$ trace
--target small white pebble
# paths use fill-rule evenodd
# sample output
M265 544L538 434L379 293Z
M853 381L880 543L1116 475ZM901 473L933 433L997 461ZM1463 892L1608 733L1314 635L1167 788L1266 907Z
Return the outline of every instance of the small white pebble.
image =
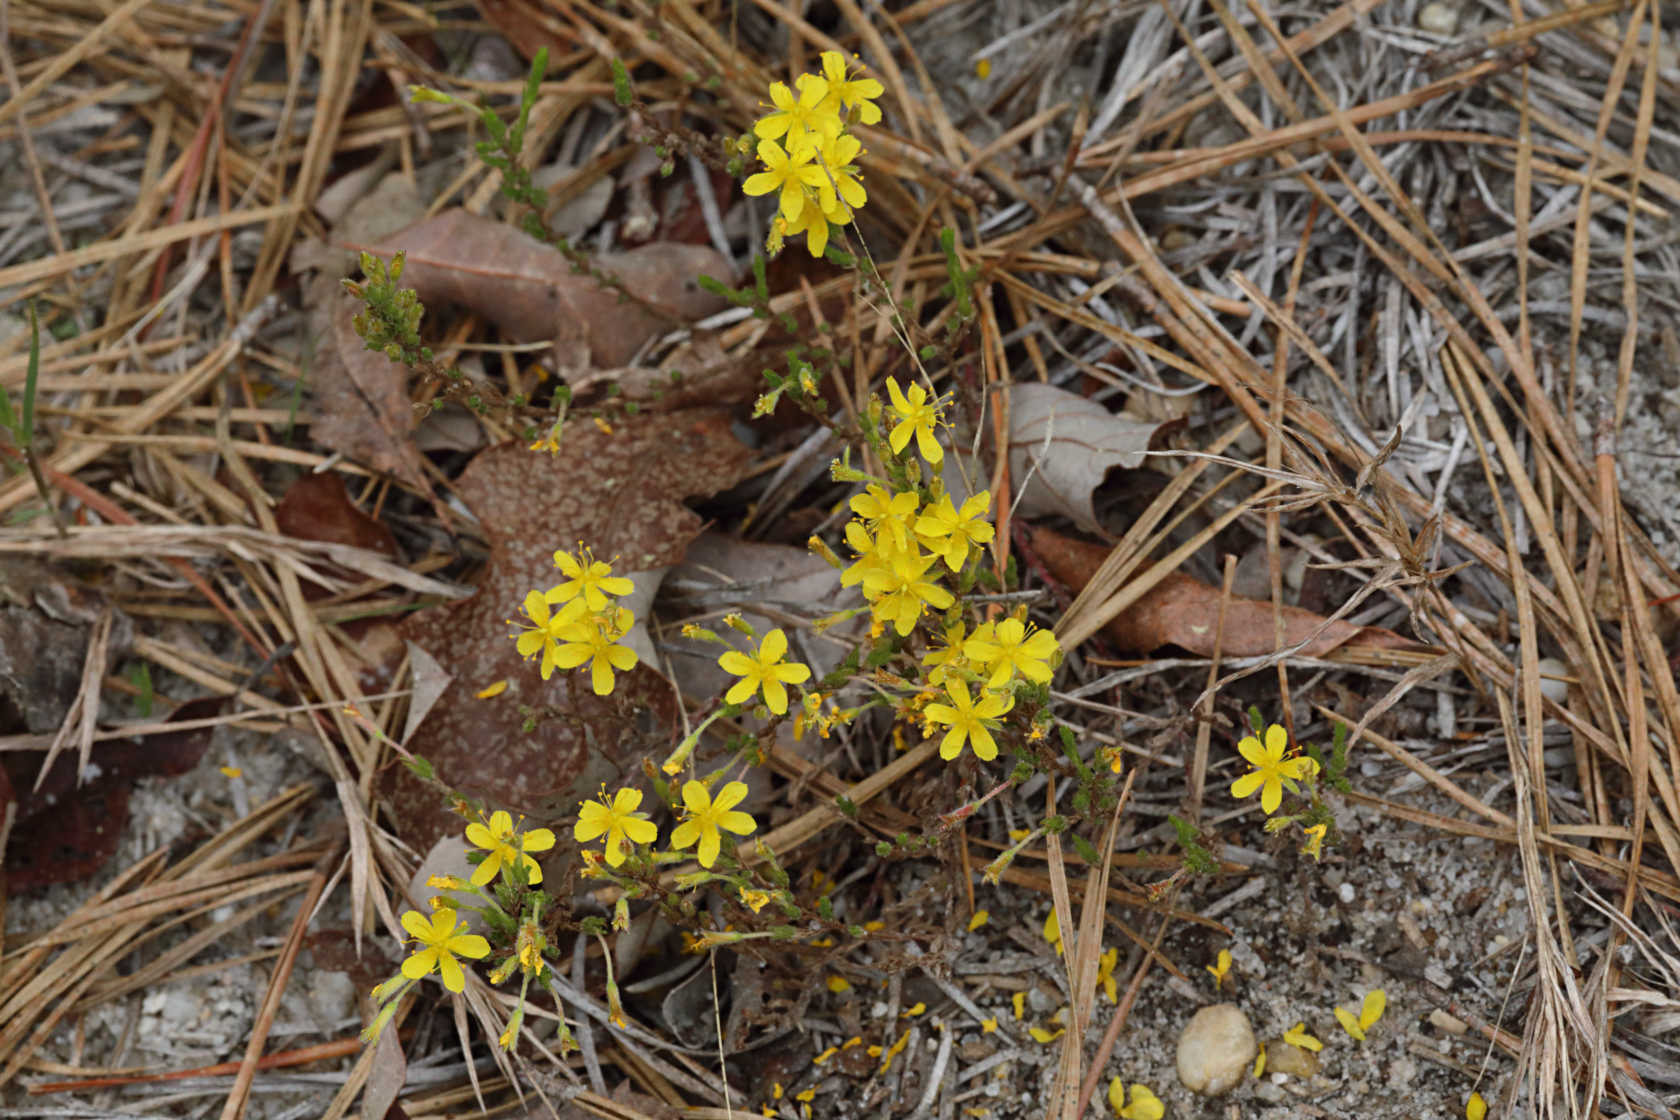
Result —
M1224 1003L1201 1008L1185 1027L1178 1041L1176 1063L1179 1080L1191 1091L1208 1096L1219 1096L1236 1087L1249 1072L1258 1051L1258 1043L1247 1016L1235 1004Z
M1417 22L1420 29L1442 35L1453 35L1458 27L1459 13L1455 6L1437 1L1424 6L1418 14Z
M1345 904L1353 903L1355 896L1355 892L1352 884L1344 881L1338 889L1338 893L1340 900Z
M1428 1016L1430 1023L1443 1032L1454 1035L1464 1035L1468 1029L1466 1023L1445 1011L1440 1009L1433 1009Z

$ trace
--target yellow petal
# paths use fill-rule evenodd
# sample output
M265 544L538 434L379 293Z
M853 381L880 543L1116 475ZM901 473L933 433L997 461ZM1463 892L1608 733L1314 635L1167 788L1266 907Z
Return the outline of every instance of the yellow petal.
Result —
M1368 1030L1380 1020L1386 1008L1386 994L1384 990L1379 988L1372 991L1365 997L1359 1019L1360 1026L1364 1029Z

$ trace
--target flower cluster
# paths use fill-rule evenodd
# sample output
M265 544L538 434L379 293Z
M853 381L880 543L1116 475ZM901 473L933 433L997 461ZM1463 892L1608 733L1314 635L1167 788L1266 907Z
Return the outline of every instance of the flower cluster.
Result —
M842 586L857 586L868 604L877 634L890 625L898 636L908 636L930 612L948 612L957 602L950 581L966 587L995 531L988 519L991 496L985 489L957 504L937 479L925 490L870 483L848 503L854 517L845 525L845 538L856 559L840 573ZM928 689L920 714L927 736L943 728L941 758L954 761L967 746L983 762L997 758L998 746L992 733L1013 706L1016 680L1039 686L1049 682L1061 650L1052 632L1030 628L1023 613L983 622L970 631L962 617L946 617L938 624L939 640L920 660ZM945 455L935 433L941 421L940 403L917 384L906 390L890 377L886 379L889 407L878 414L885 420L886 445L896 457L906 452L912 442L929 466L939 466Z
M873 103L884 91L878 80L856 75L841 52L829 51L821 55L821 74L801 74L791 87L780 81L770 84L771 111L754 124L752 140L747 140L765 169L748 177L742 187L747 195L778 195L778 206L770 239L772 255L786 237L804 233L812 257L823 256L832 226L845 226L868 199L854 163L863 151L861 142L847 131L853 123L874 124L881 119L881 110Z
M615 684L614 670L629 671L639 662L635 651L620 643L635 623L633 613L615 600L634 591L633 580L612 574L611 564L595 559L588 549L580 547L578 556L564 550L554 552L554 562L566 579L545 592L529 591L521 608L530 624L515 636L519 654L528 659L541 655L540 676L548 681L555 668L572 669L588 665L595 695L611 694Z
M381 1007L363 1033L364 1041L374 1041L395 1014L403 995L416 983L435 972L448 992L461 993L466 985L462 960L479 961L498 953L502 958L490 973L492 983L502 983L517 970L523 975L520 1000L502 1038L503 1047L511 1047L522 1019L525 994L532 980L541 981L548 968L543 956L548 946L539 921L543 896L530 888L542 882L542 870L530 853L548 851L555 845L555 834L544 828L526 830L508 812L499 810L466 826L466 840L479 850L467 856L478 864L467 881L448 875L432 875L426 885L449 894L432 897L430 917L411 909L398 920L415 948L405 957L398 974L376 986L371 994ZM462 909L477 912L486 929L497 936L497 948L462 917ZM502 904L521 896L530 903L529 910L509 912ZM569 1033L562 1033L562 1046L571 1044ZM484 905L468 904L474 895Z

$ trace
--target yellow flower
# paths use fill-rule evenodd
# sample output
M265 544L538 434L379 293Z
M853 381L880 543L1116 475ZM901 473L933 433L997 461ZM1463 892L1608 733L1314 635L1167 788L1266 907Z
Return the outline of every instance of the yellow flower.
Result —
M580 803L579 817L574 829L574 839L581 844L605 835L605 860L611 867L619 867L626 857L621 845L626 841L633 844L651 844L657 837L657 826L637 811L643 799L642 791L629 788L618 790L609 801L603 786L599 800L586 800Z
M610 564L595 559L588 549L581 549L581 560L565 550L557 550L553 555L553 562L568 579L547 592L545 597L549 603L566 603L581 595L589 611L600 612L607 608L607 595L622 596L630 594L634 589L633 581L625 577L614 577Z
M1130 1092L1130 1103L1125 1103L1121 1078L1115 1077L1111 1081L1107 1094L1108 1101L1115 1114L1123 1120L1162 1120L1164 1113L1164 1104L1143 1084L1132 1084Z
M563 668L576 668L588 662L591 668L593 692L597 695L606 695L612 692L615 684L614 670L627 671L637 666L638 656L631 648L616 643L629 631L635 619L629 608L617 607L600 614L586 613L576 620L556 627L555 636L561 644L556 656L556 664Z
M969 744L977 758L989 762L997 757L997 745L988 728L1012 707L1013 700L1005 696L982 690L978 703L972 702L966 685L959 678L946 681L946 691L951 704L929 704L923 713L929 724L940 724L950 728L941 743L940 752L942 760L951 761L958 757L965 742Z
M1314 1051L1320 1051L1323 1047L1322 1041L1306 1031L1304 1021L1298 1023L1292 1028L1284 1033L1283 1041L1300 1049Z
M871 102L883 95L884 89L880 82L870 78L849 78L847 62L842 54L836 51L825 51L820 55L823 75L828 87L828 95L842 109L855 112L855 119L863 124L872 125L881 121L881 110Z
M840 575L843 588L861 584L867 597L877 596L880 585L889 578L890 568L889 561L893 551L890 535L873 536L862 522L854 520L847 522L845 530L847 543L857 557L854 563L845 568Z
M965 644L964 653L968 658L987 665L991 674L987 687L1000 688L1007 684L1016 672L1034 683L1048 683L1054 674L1049 661L1061 650L1053 632L1041 629L1030 631L1020 619L1010 617L997 622L990 636L983 637L978 630Z
M530 621L530 627L516 635L516 648L521 657L528 659L541 654L540 674L543 680L549 679L558 663L559 648L554 631L579 617L584 609L581 602L569 603L557 613L549 611L549 601L543 594L533 590L527 594L522 609Z
M1232 958L1229 950L1222 949L1218 952L1215 965L1204 966L1214 977L1216 984L1216 990L1222 987L1229 974L1232 964Z
M788 709L788 694L784 685L802 683L812 676L809 667L799 662L782 662L788 650L787 637L782 629L776 628L766 633L756 653L751 655L730 649L719 657L718 663L724 670L743 679L734 683L725 696L727 702L733 704L743 703L760 691L768 707L775 715L784 715Z
M885 380L893 412L897 414L899 421L889 432L889 445L895 454L901 453L914 435L921 456L931 464L938 465L943 459L943 450L935 436L935 428L940 419L937 400L931 400L922 386L913 383L906 395L896 380L890 376Z
M470 843L489 852L473 872L470 881L474 886L482 886L490 881L504 868L518 864L524 867L529 885L542 882L542 872L536 861L526 853L547 851L555 845L555 835L546 828L523 832L515 830L513 819L507 811L499 810L493 813L486 824L475 822L468 824L464 834Z
M756 830L756 823L749 814L733 809L746 796L748 789L744 782L732 781L725 784L714 799L704 783L691 779L683 786L682 795L688 814L672 833L671 845L674 850L686 849L698 841L698 860L703 868L710 869L719 855L721 844L720 829L739 835L747 835Z
M739 891L740 900L756 914L769 902L771 897L767 891L743 887Z
M965 632L965 625L960 620L947 628L942 635L943 645L931 647L921 660L927 683L936 687L943 685L951 668L955 667L963 661L963 651Z
M746 178L742 187L744 193L756 196L779 192L779 213L789 224L788 233L797 232L792 226L806 214L807 195L814 190L819 198L815 208L819 214L831 192L827 174L814 162L815 150L809 146L795 146L791 153L771 139L764 139L758 144L758 157L767 169Z
M851 135L841 135L826 140L817 147L818 165L824 173L824 183L829 188L823 204L825 215L836 224L843 225L867 202L867 193L859 179L859 173L854 161L862 151L861 143Z
M837 135L843 127L835 107L824 104L830 92L829 81L813 75L801 74L795 81L798 91L797 97L785 82L774 82L768 87L774 110L754 124L754 133L762 140L773 140L784 137L789 150L810 146L822 139Z
M948 494L928 506L915 523L915 531L924 546L942 557L952 572L962 567L971 546L980 546L992 540L996 530L985 519L990 499L989 491L982 491L967 499L958 510Z
M481 936L463 931L456 910L443 909L435 912L429 920L416 911L408 911L401 918L401 925L421 947L405 959L401 968L402 974L410 980L417 980L435 971L439 972L446 989L457 994L464 989L464 975L456 956L477 960L487 956L490 950L488 942Z
M1364 1041L1366 1034L1381 1018L1386 1008L1386 992L1382 989L1375 989L1366 995L1363 1001L1361 1010L1358 1016L1339 1006L1335 1009L1336 1018L1346 1032L1359 1041Z
M1465 1110L1466 1120L1485 1120L1488 1110L1488 1105L1479 1092L1473 1091L1466 1103Z
M918 498L914 490L893 495L880 485L869 484L863 494L855 495L849 500L849 506L857 516L863 519L868 529L879 537L883 532L889 534L898 551L909 549L911 526L917 517Z
M1303 757L1285 759L1284 754L1288 746L1288 733L1281 725L1273 724L1266 728L1264 746L1253 736L1244 737L1238 744L1238 751L1255 769L1239 778L1231 786L1231 794L1238 799L1245 798L1259 791L1263 810L1269 816L1276 811L1281 803L1283 787L1287 786L1292 793L1297 792L1296 781L1306 778L1312 771L1311 759Z
M1321 858L1322 846L1327 829L1326 823L1302 828L1307 837L1307 841L1300 854L1310 855L1316 862Z
M1111 947L1099 956L1097 980L1112 1004L1117 1004L1117 983L1113 974L1118 960L1118 947Z
M892 623L899 636L908 635L926 609L945 610L955 601L949 590L927 578L929 569L936 561L936 557L913 550L892 557L890 563L865 578L865 597L870 598L873 590L872 611L877 619Z

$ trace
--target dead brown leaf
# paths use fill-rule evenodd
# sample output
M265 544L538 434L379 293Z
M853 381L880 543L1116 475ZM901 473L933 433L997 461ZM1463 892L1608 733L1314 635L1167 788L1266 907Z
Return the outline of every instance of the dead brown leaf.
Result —
M386 556L395 556L397 551L394 536L383 523L363 512L352 503L341 477L333 472L306 473L290 485L274 511L277 528L287 536L307 540L332 542L378 552Z
M403 623L404 636L429 652L455 679L414 734L409 749L433 763L441 777L461 791L525 813L539 823L573 812L578 798L604 781L621 781L644 753L668 746L667 734L675 715L671 685L646 664L620 676L612 696L593 695L586 674L558 672L544 683L535 664L519 658L508 624L528 591L554 585L553 551L585 543L622 573L662 568L680 560L702 521L681 503L684 497L709 494L733 484L745 467L749 452L731 433L726 411L698 410L633 417L607 432L580 422L569 426L559 456L533 452L516 442L492 447L475 458L458 481L458 490L491 541L491 557L474 597L422 612ZM385 785L401 833L421 851L461 826L434 794L399 767ZM480 700L475 693L504 678L510 686L498 696ZM526 709L541 714L533 731L525 731Z
M1140 467L1151 441L1169 421L1141 420L1111 413L1099 403L1050 385L1031 382L1013 385L1010 392L1010 468L1014 479L1027 479L1016 513L1026 519L1053 513L1070 518L1077 526L1097 533L1103 530L1093 507L1093 495L1111 469Z
M511 340L526 342L553 339L562 369L607 368L625 365L648 340L663 331L722 309L726 302L701 288L695 279L701 272L727 282L732 278L728 262L710 247L659 241L622 253L600 254L591 259L599 270L621 281L629 297L577 272L563 255L513 227L458 208L424 220L380 242L372 251L386 258L401 250L407 255L401 284L414 288L428 308L439 302L459 303L495 323Z
M1221 589L1181 573L1170 573L1145 596L1104 626L1103 633L1125 652L1147 653L1166 645L1176 645L1198 656L1212 656L1219 627ZM1284 634L1282 649L1306 642L1299 656L1322 657L1341 647L1412 649L1419 644L1389 630L1355 625L1292 606L1281 607ZM1233 597L1225 605L1223 636L1219 646L1224 657L1240 657L1269 655L1280 648L1275 637L1273 607L1271 602ZM1084 588L1108 555L1109 547L1069 537L1045 527L1029 529L1029 542L1053 576L1075 589Z
M410 437L417 421L408 388L408 368L366 348L351 323L361 304L352 295L339 289L311 312L311 334L320 341L311 378L315 399L315 415L310 428L315 441L377 471L389 474L415 492L430 495L419 452Z
M140 777L182 775L196 767L211 743L213 727L196 727L121 740L107 740L94 746L89 769L84 772L74 751L60 753L43 776L38 774L48 752L31 750L0 751L0 765L7 773L16 803L15 824L5 850L4 874L9 891L18 891L54 883L78 881L94 874L115 854L127 823L130 791ZM188 722L220 716L228 704L227 697L206 697L183 702L169 716L167 722Z

